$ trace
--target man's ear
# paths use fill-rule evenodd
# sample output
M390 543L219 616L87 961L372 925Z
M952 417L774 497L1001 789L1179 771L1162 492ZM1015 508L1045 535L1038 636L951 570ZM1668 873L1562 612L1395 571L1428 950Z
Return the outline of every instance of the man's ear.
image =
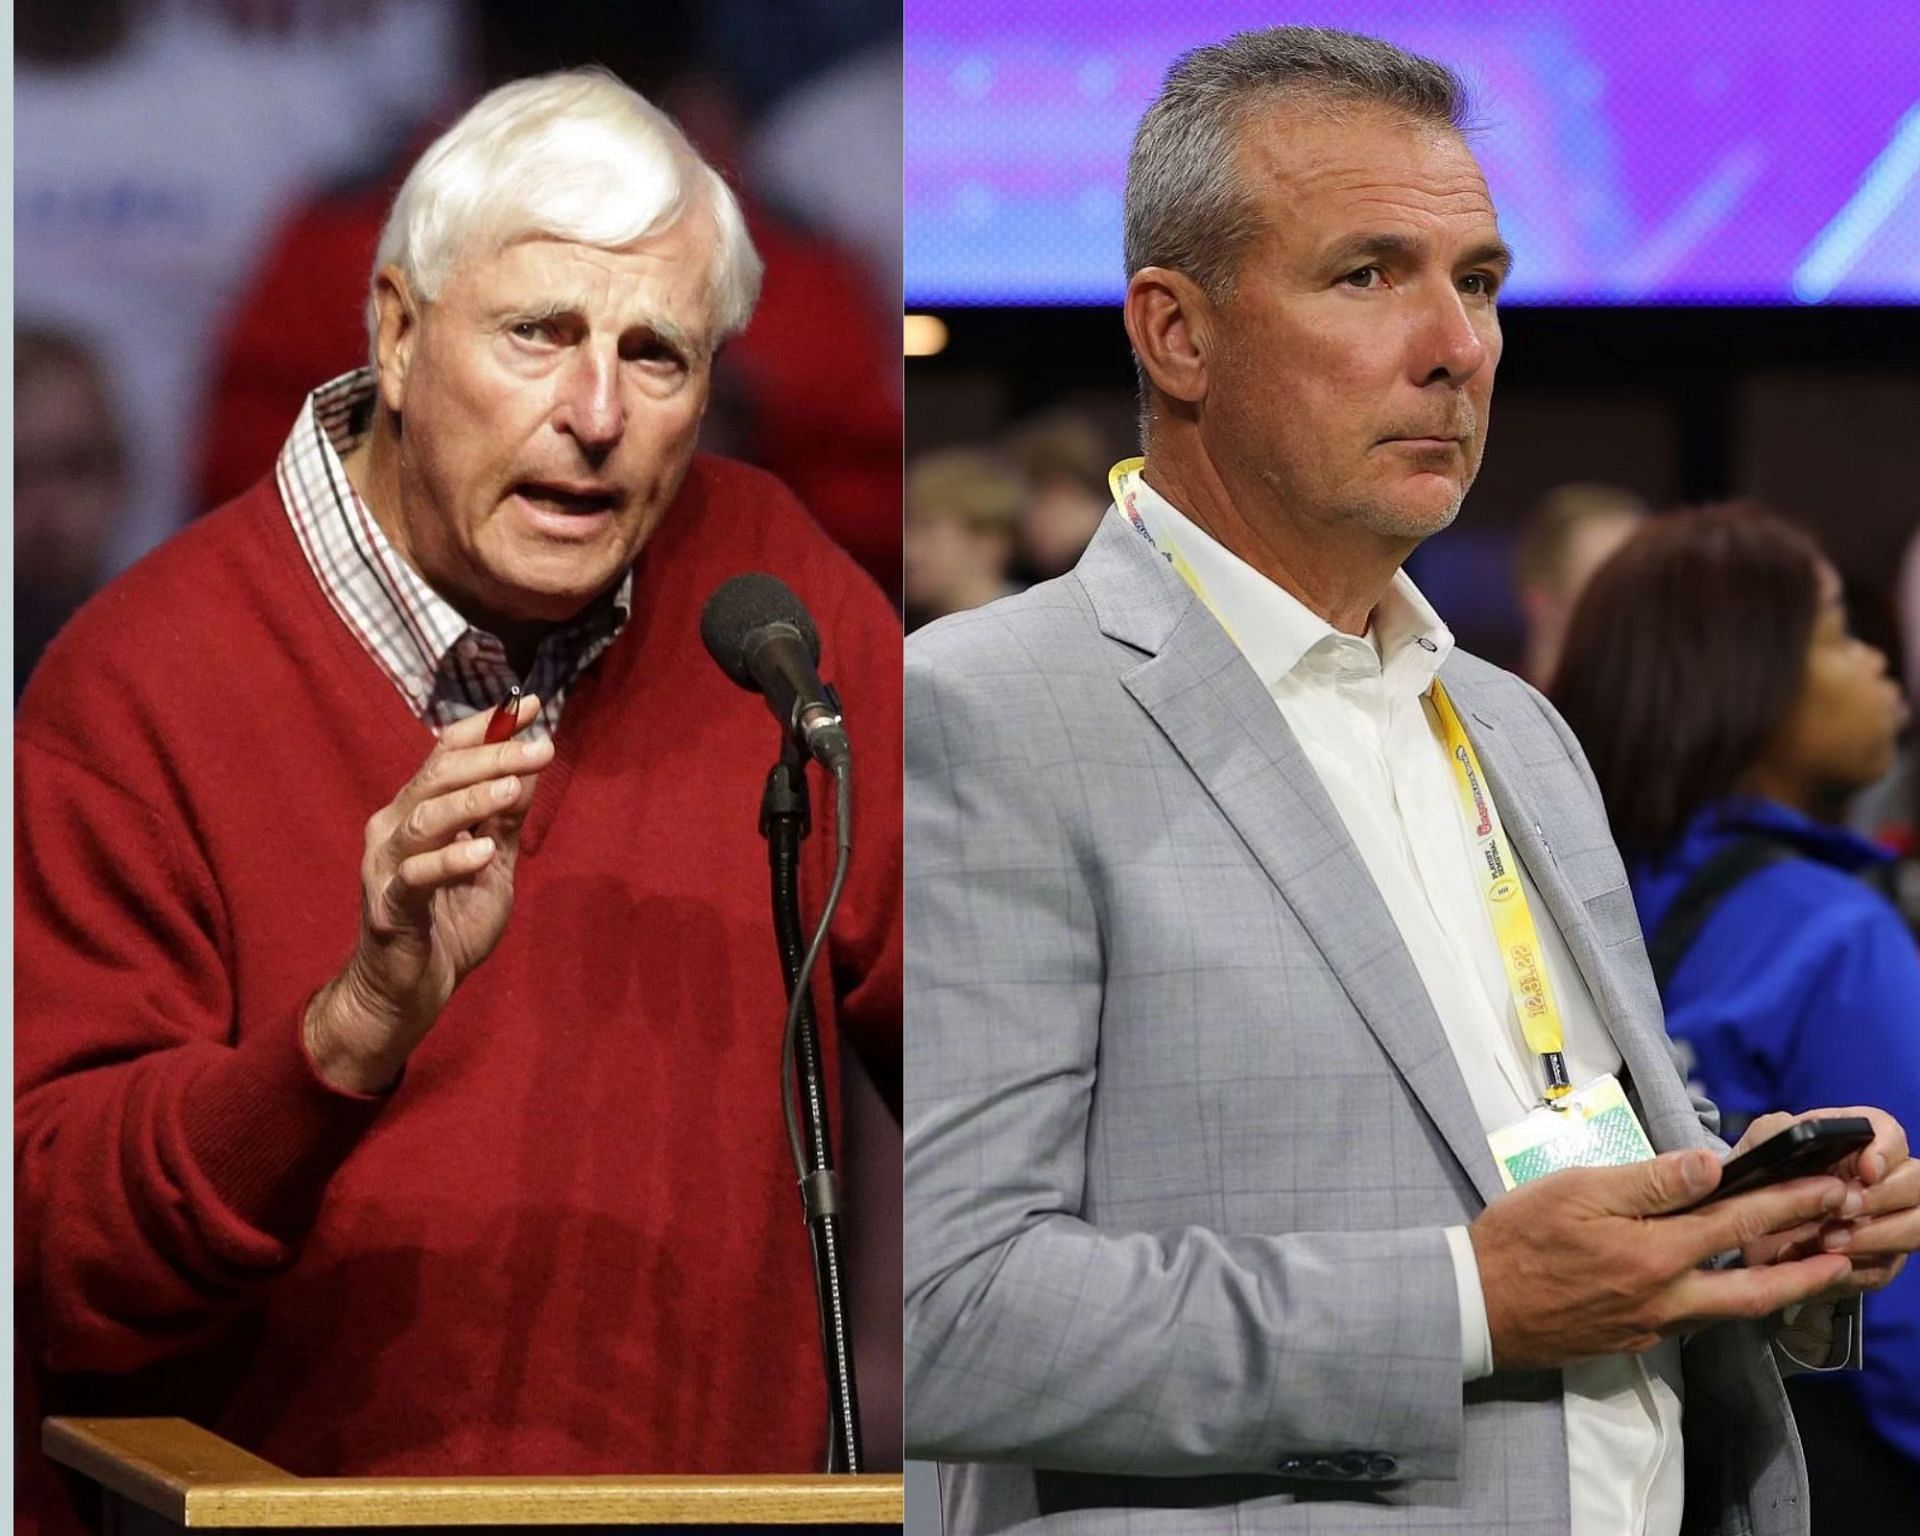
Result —
M374 301L377 320L375 351L376 377L381 403L395 416L402 414L405 384L419 332L419 304L401 268L390 264L377 273L374 280Z
M1123 311L1124 323L1136 356L1155 389L1171 399L1197 405L1208 396L1211 363L1217 357L1218 311L1198 285L1184 273L1169 268L1147 267L1135 273L1128 284Z

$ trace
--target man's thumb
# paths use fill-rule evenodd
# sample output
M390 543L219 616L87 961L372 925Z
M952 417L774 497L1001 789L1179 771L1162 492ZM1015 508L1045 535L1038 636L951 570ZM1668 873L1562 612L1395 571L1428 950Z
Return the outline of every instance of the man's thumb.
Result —
M1641 1174L1630 1210L1630 1214L1657 1214L1673 1211L1695 1203L1710 1192L1718 1182L1720 1167L1718 1159L1708 1150L1697 1148L1683 1151L1664 1153L1638 1167Z

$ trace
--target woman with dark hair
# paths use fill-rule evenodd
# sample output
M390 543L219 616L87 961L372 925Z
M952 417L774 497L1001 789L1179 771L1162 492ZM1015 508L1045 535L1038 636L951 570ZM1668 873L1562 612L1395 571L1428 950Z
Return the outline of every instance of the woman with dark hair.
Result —
M1907 711L1880 652L1850 634L1838 576L1808 536L1755 506L1721 506L1655 519L1596 574L1573 616L1553 698L1587 751L1625 860L1672 1036L1733 1135L1759 1114L1820 1104L1881 1103L1908 1128L1920 1127L1920 946L1871 879L1893 856L1837 825L1847 799L1887 771ZM1866 1369L1854 1379L1796 1377L1793 1386L1812 1479L1814 1531L1843 1516L1848 1530L1908 1528L1856 1523L1882 1507L1906 1522L1920 1506L1920 1273L1908 1272L1866 1299Z

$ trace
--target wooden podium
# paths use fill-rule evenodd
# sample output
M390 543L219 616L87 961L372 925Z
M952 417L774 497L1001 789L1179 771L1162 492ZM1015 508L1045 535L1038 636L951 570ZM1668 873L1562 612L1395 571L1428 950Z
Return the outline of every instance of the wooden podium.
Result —
M788 1527L835 1528L867 1536L878 1527L898 1528L903 1518L903 1483L899 1475L302 1478L289 1473L184 1420L51 1418L44 1425L43 1446L51 1458L103 1489L107 1536L155 1536L185 1528L236 1530L360 1530L380 1526L447 1530L533 1527L652 1528L652 1536L677 1528L769 1533Z

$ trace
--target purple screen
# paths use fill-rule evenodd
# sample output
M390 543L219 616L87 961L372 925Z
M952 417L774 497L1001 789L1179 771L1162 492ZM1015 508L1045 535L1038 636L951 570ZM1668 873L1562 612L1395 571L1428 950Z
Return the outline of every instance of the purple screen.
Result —
M1505 298L1534 303L1920 303L1920 6L1587 0L1322 4L1307 15L1235 0L1052 0L906 0L906 286L909 305L1109 303L1121 295L1121 192L1131 132L1175 54L1242 29L1293 20L1366 32L1451 65L1469 81L1482 127L1474 141L1518 267Z

